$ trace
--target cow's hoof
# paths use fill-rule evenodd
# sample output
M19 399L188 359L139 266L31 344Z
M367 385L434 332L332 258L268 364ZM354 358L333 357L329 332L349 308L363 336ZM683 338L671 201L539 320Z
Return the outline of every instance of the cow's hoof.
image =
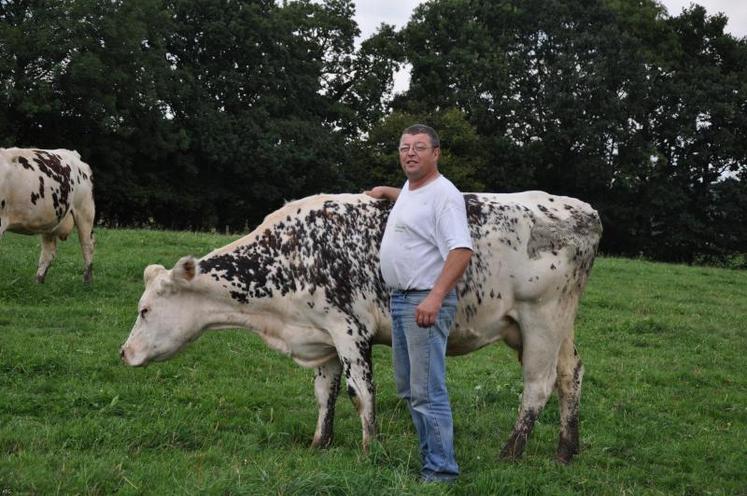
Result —
M521 452L517 452L513 449L508 446L505 446L500 453L499 458L504 461L514 462L519 460L523 454Z
M558 446L556 454L556 459L559 463L567 465L572 461L573 457L579 453L578 445L577 443L567 442L561 439Z
M318 449L325 449L329 448L332 444L333 438L331 436L327 437L318 439L314 439L311 444L311 448Z
M37 275L35 278L35 282L39 284L43 284L45 281L45 276L41 276Z
M518 461L521 457L521 455L519 454L514 454L510 451L509 451L504 448L501 452L499 456L499 459L503 461L510 462L514 462Z
M566 465L570 464L572 460L574 455L572 453L562 452L564 453L558 452L556 454L556 461L561 464Z
M512 461L516 461L521 458L526 444L526 436L517 435L513 435L504 446L499 456L501 460Z

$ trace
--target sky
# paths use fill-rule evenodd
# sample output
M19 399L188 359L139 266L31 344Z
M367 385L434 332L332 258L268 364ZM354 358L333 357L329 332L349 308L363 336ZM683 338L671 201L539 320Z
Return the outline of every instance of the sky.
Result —
M423 0L356 0L356 14L355 18L361 30L361 39L365 39L375 32L381 23L393 24L398 30L407 23L414 9ZM722 11L728 18L726 31L738 38L747 36L747 0L698 0L694 2L690 0L659 0L667 9L670 16L677 16L686 7L693 3L704 6L708 14L712 15ZM398 93L406 90L409 84L409 69L404 69L395 75L395 82L394 91Z

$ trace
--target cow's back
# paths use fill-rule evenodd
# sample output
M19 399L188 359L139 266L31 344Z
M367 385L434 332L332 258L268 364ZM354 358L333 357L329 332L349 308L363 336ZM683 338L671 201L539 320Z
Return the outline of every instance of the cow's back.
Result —
M601 234L601 225L597 212L587 204L574 198L552 195L538 191L508 194L466 193L465 198L469 224L474 245L474 252L470 265L458 286L459 306L449 342L449 354L463 354L505 337L515 323L518 305L546 302L582 292L595 255Z
M386 305L387 295L378 271L378 248L390 207L389 202L379 202L366 195L318 195L291 202L271 214L250 234L203 257L199 264L203 272L213 272L216 280L227 280L235 287L231 296L239 302L253 298L282 299L287 296L312 295L315 303L349 314L356 314L356 303L363 299L378 306Z
M358 321L372 323L376 343L390 343L391 335L387 292L379 271L379 246L392 204L362 195L339 195L318 195L291 202L266 217L263 223L249 235L207 255L200 261L201 271L212 272L216 281L231 288L231 295L238 303L265 298L273 308L296 308L287 301L301 302L296 311L303 311L313 323L323 322L331 308ZM564 294L582 291L602 231L598 215L589 205L573 198L550 195L541 191L510 194L470 193L464 194L475 251L469 267L458 287L459 309L450 340L450 354L465 353L504 337L501 332L510 322L511 312L517 303L545 298L558 298Z
M574 198L552 195L539 191L529 191L520 193L504 194L465 194L469 225L475 246L475 254L462 286L462 292L467 290L479 293L491 286L483 287L483 283L497 278L505 280L518 300L531 300L546 294L551 285L561 281L579 283L590 269L601 234L601 224L597 212L589 205Z

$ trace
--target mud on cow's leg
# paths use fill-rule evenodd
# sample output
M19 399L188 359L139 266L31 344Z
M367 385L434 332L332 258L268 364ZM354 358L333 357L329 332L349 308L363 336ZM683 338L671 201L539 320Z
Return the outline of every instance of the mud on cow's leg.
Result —
M49 233L47 234L42 234L42 243L41 252L38 264L38 269L36 275L36 280L39 284L44 282L49 268L56 255L57 241L57 235L54 233Z
M370 339L357 332L345 333L346 338L342 338L340 344L335 342L347 383L347 391L360 417L362 425L362 447L366 452L375 435L375 389L373 381L373 372L371 356L371 350L372 344Z
M516 460L522 456L529 436L537 419L539 412L533 409L528 409L522 408L511 434L508 440L501 451L500 457L509 460Z
M579 430L579 411L581 388L584 371L582 363L571 338L567 338L561 346L558 363L558 375L556 384L559 398L560 418L560 434L556 457L559 462L566 464L572 460L573 456L578 454L580 449Z
M557 328L551 318L552 314L546 315L539 308L525 312L520 324L530 332L523 332L524 340L522 362L524 386L519 413L511 434L500 454L501 458L514 460L522 455L535 423L553 390L557 374L557 362L560 343L557 333Z
M333 430L336 400L339 392L342 368L339 361L336 357L316 369L314 381L315 387L315 393L319 407L319 412L316 430L314 436L312 447L319 448L325 448L331 445L334 434Z

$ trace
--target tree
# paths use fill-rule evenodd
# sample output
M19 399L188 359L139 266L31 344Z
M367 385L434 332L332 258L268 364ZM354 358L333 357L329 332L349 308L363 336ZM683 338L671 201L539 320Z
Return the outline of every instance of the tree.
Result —
M0 0L0 145L76 148L94 168L99 221L109 224L151 224L175 228L242 227L254 224L286 200L320 192L352 191L402 181L396 149L402 129L415 122L431 124L443 135L441 169L464 190L510 191L536 189L580 197L598 208L605 226L604 252L678 261L724 260L747 245L744 231L729 224L744 205L747 158L747 42L724 33L726 18L693 6L670 18L655 0L434 0L419 5L408 25L399 31L385 24L356 50L354 40L358 33L352 0L274 2L269 0ZM413 65L410 90L393 98L392 73L404 63Z
M465 114L457 109L452 108L426 114L412 114L397 112L392 113L373 128L358 154L355 161L356 176L364 189L379 184L401 185L405 178L400 166L398 149L400 137L404 129L415 123L425 123L435 128L439 134L441 154L439 162L439 170L452 180L459 189L465 191L484 191L484 186L477 171L485 168L485 146L471 125L467 122Z
M353 2L344 0L277 2L262 0L131 0L65 0L56 2L0 2L0 81L4 90L0 98L0 138L3 144L77 148L95 171L99 221L112 224L153 224L176 228L241 227L254 224L283 201L322 191L341 191L353 187L347 168L356 139L386 112L385 99L396 63L386 57L396 46L391 28L384 28L356 52L353 42L358 30L353 18Z
M410 91L394 101L395 109L419 115L453 107L462 111L486 148L487 158L478 174L490 191L508 191L537 188L584 198L600 210L606 229L602 248L608 252L637 255L643 252L660 259L690 262L715 251L717 234L707 212L724 208L713 203L728 201L723 191L715 196L712 190L724 173L744 167L745 44L723 33L724 17L709 17L697 6L670 20L658 3L627 0L532 1L439 0L420 5L402 34L406 59L413 65Z
M56 99L58 92L53 83L65 69L72 49L69 29L69 2L61 1L36 2L0 0L0 83L1 91L0 96L0 144L7 146L26 142L33 133L47 134L46 127L55 122L54 116L59 114L61 107Z

